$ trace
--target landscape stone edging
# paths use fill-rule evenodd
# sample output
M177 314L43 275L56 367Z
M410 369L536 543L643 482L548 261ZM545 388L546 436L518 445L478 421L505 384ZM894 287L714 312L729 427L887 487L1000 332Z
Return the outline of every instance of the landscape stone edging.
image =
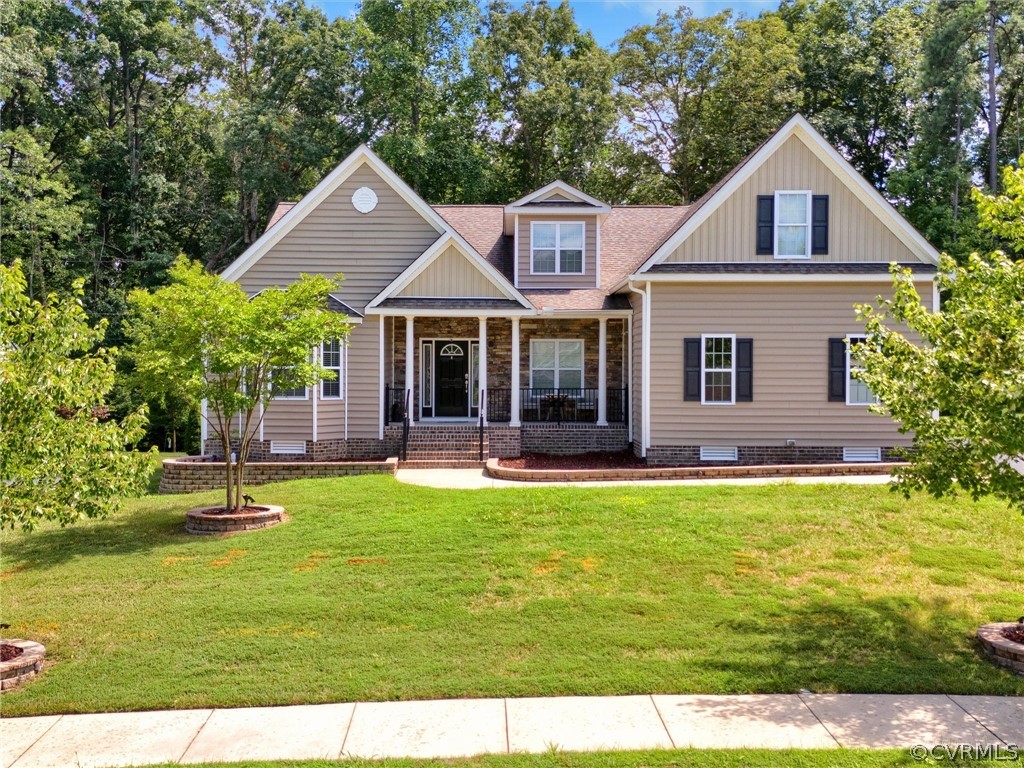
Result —
M7 645L13 645L23 649L23 653L14 659L4 662L0 662L0 690L8 690L34 677L41 672L46 648L41 644L34 641L22 639L9 639L3 638L0 642Z
M306 461L284 462L251 462L246 465L246 485L261 485L266 483L300 479L326 478L368 474L394 474L397 469L397 459L392 457L382 461L338 461L324 462ZM223 462L207 455L163 459L163 470L159 490L160 494L179 494L222 489L224 487Z
M633 481L640 480L686 479L769 478L833 476L877 474L889 474L902 463L864 463L720 466L696 467L635 467L563 470L551 469L523 469L501 466L499 459L489 459L486 465L487 474L495 478L516 481L539 482Z
M196 535L205 535L223 533L238 533L271 527L283 522L285 511L283 507L275 505L257 505L256 510L234 514L206 514L212 510L220 510L224 507L215 505L199 507L188 510L186 518L186 532Z
M1009 627L1018 627L1023 626L1017 622L998 622L984 625L978 629L977 636L986 655L996 664L1008 668L1019 675L1024 675L1024 644L1018 643L1003 636L1002 630Z

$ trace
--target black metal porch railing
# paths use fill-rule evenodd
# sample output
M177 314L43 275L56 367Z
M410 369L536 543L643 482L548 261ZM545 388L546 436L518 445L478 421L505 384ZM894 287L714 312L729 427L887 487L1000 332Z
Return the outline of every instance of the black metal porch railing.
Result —
M406 416L406 404L407 400L406 395L403 389L399 387L389 385L385 385L383 405L384 409L384 422L385 426L394 423L402 423Z
M521 422L596 423L598 419L598 388L520 388L520 418ZM511 418L511 390L507 388L495 388L487 391L487 420L492 423L510 422ZM628 390L624 388L606 389L606 416L608 423L625 423L628 406Z

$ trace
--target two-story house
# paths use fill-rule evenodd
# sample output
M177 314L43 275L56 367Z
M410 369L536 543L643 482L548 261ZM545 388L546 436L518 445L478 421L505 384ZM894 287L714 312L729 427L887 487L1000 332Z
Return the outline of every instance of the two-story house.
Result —
M653 463L881 460L890 448L910 442L890 420L867 412L872 394L855 377L857 324L852 306L889 293L892 261L912 267L926 303L933 304L937 252L802 117L796 116L692 206L610 206L558 180L508 205L427 205L370 150L361 146L299 202L279 205L262 237L221 274L251 293L293 281L301 273L343 274L344 281L329 308L347 314L354 325L348 339L314 351L338 377L310 389L280 392L264 415L255 449L256 458L353 458L396 454L407 415L410 458L476 458L482 425L486 454L511 457L527 451L566 453L627 448Z

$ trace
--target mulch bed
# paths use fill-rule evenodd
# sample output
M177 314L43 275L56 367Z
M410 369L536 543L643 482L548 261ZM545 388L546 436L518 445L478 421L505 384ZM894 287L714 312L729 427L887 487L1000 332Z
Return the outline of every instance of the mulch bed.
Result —
M237 514L234 508L208 508L203 511L203 515L226 515L239 514L258 513L267 511L267 508L262 506L243 506Z
M5 662L10 661L22 655L24 652L23 648L14 645L6 644L0 644L0 662Z
M1001 634L1007 639L1013 642L1024 644L1024 624L1019 624L1016 626L1006 627L1001 630Z
M517 469L564 470L609 469L647 467L646 463L628 450L615 452L596 452L567 456L561 456L546 454L526 453L518 458L500 459L499 466Z

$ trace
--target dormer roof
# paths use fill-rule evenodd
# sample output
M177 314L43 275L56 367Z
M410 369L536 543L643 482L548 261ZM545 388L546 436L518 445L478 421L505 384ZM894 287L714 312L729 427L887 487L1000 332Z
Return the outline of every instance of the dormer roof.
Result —
M555 180L549 184L509 204L504 207L504 228L507 235L512 234L514 219L517 214L543 215L570 215L589 214L603 217L611 212L611 206L581 191L561 180Z

